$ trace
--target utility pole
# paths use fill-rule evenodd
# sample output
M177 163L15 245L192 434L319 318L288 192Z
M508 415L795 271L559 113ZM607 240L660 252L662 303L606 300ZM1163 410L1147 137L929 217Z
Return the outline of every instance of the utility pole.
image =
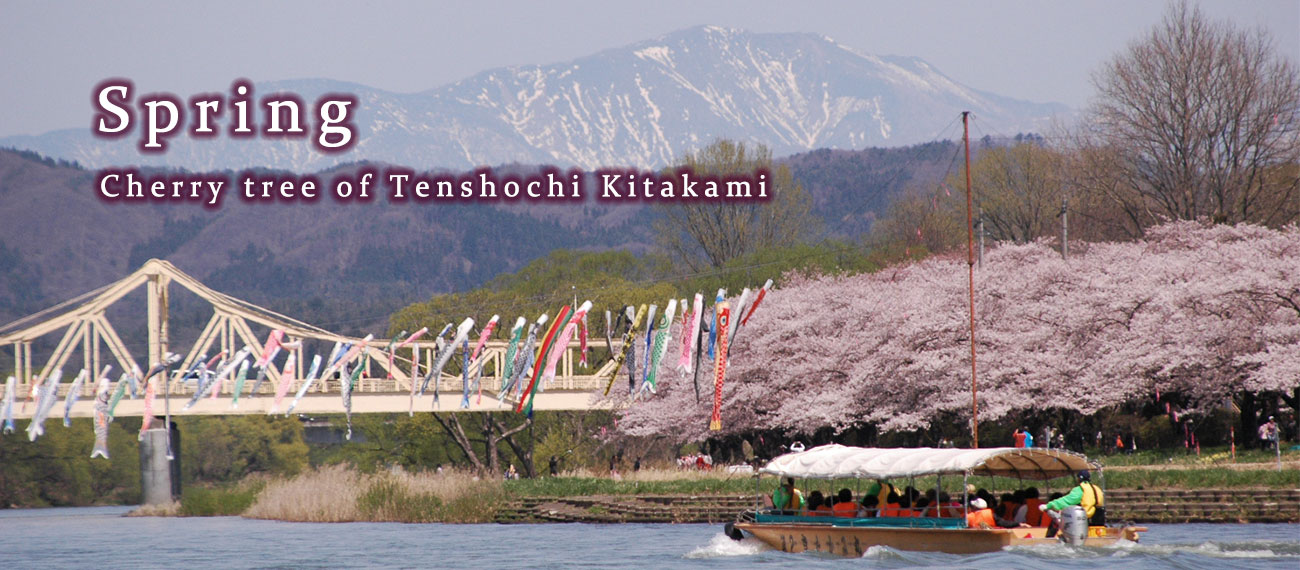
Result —
M968 246L969 300L970 341L971 361L972 427L973 448L979 448L978 435L978 420L975 333L974 298L974 269L975 265L974 246L974 230L972 216L973 203L971 183L968 119L970 111L962 111L963 131L963 143L965 151L965 174L967 205Z
M1063 197L1059 216L1061 219L1061 249L1063 261L1064 260L1068 261L1068 218L1067 199Z

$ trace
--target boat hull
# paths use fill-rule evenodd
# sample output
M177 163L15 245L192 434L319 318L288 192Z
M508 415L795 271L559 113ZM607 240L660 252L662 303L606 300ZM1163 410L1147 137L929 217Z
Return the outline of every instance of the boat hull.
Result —
M1044 528L994 529L955 529L835 526L820 524L781 524L737 522L734 527L750 534L776 549L788 552L818 551L841 556L859 557L872 546L884 546L898 550L942 552L960 554L995 552L1009 546L1058 544L1057 538L1046 538ZM1113 545L1122 539L1136 542L1142 527L1091 527L1083 546L1094 547Z

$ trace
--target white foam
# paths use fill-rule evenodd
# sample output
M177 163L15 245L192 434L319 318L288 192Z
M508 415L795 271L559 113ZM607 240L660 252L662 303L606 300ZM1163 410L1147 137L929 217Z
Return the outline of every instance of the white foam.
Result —
M742 556L751 556L772 548L757 538L747 537L739 541L733 540L724 534L720 533L712 537L709 544L696 548L684 556L689 559L700 559Z
M874 560L899 560L904 558L899 552L889 547L880 545L874 545L869 547L863 553L862 558Z

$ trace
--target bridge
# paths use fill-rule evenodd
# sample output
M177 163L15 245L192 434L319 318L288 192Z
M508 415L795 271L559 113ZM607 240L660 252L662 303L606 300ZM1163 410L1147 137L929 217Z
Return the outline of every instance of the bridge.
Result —
M167 372L171 377L157 397L153 414L191 415L268 414L278 387L287 381L289 395L278 409L284 410L303 383L305 349L289 352L296 364L288 375L273 363L267 368L267 381L253 394L251 377L236 407L232 407L233 379L223 381L216 399L203 398L187 411L179 411L197 388L197 381L181 382L182 373L211 353L233 354L246 345L260 351L271 329L285 330L285 342L362 343L363 339L340 335L214 290L164 260L152 259L125 278L0 327L0 346L13 354L16 385L14 417L30 418L36 405L24 405L34 385L49 379L56 369L65 372L58 393L60 403L66 399L77 370L84 369L93 376L81 385L71 416L90 417L93 413L96 374L107 364L114 366L109 380L137 367L145 371L170 351L185 357ZM470 367L471 372L482 368L481 398L476 390L467 409L461 408L462 376L443 373L436 380L441 401L433 402L433 381L424 396L411 399L413 377L419 383L438 349L432 338L424 338L390 353L388 339L364 342L364 369L351 397L353 413L424 411L494 411L512 409L516 402L509 396L499 400L507 341L489 341ZM534 397L535 410L572 410L609 409L619 404L596 397L608 382L615 364L607 358L592 369L579 366L579 343L571 341L558 364L555 379ZM182 352L172 345L168 308L172 285L182 287L211 307L212 315L192 345ZM109 308L140 287L146 287L147 353L143 362L131 352L106 314ZM339 381L333 378L318 378L293 412L306 414L343 413ZM113 416L141 416L144 411L143 398L121 400ZM40 368L34 368L33 343L48 345L58 333L58 341Z

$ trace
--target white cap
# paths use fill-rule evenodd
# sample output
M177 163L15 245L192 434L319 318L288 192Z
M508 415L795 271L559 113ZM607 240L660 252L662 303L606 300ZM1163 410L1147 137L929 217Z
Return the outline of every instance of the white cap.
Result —
M977 510L979 510L987 508L987 504L985 500L981 498L976 498L971 502L971 506Z

